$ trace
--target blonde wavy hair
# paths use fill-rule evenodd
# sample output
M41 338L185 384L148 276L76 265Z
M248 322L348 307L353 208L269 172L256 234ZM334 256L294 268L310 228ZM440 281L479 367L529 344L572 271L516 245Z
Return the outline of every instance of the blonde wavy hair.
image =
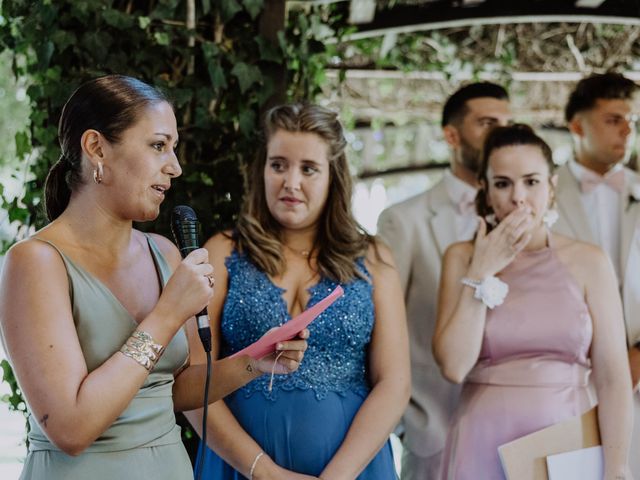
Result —
M345 152L347 143L336 113L318 105L303 103L294 103L274 107L266 113L264 123L264 140L259 155L246 172L246 194L241 215L234 236L237 249L248 256L257 266L271 276L276 276L282 273L286 267L281 233L282 227L273 217L267 206L264 181L264 170L267 156L266 147L271 138L280 130L297 133L314 133L327 143L329 160L329 190L327 200L318 222L318 230L312 249L316 253L319 273L323 276L342 283L358 278L367 278L357 265L356 259L365 255L370 245L375 245L375 239L360 226L353 216L351 208L352 182Z

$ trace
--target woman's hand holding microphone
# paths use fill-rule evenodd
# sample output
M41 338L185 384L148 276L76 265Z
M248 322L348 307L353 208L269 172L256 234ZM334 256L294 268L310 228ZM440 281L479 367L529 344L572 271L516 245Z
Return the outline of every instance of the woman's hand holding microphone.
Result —
M202 247L189 253L178 266L163 289L162 293L156 305L155 310L158 314L171 321L177 331L187 320L201 311L209 304L214 292L213 266L209 263L208 251Z

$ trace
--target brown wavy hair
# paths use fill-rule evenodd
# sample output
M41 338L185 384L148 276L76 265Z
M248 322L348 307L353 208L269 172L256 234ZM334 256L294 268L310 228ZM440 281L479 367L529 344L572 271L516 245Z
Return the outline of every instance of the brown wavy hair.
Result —
M497 149L509 146L527 145L539 147L548 166L551 178L556 168L553 158L551 149L545 141L535 133L529 125L516 123L508 126L497 127L491 130L485 140L481 156L480 168L478 172L478 179L480 186L476 198L476 208L478 215L484 218L488 215L493 213L493 208L488 205L487 200L487 194L489 183L487 176L487 172L489 167L489 161L491 153ZM489 231L492 227L491 225L487 225ZM555 189L552 184L552 191Z
M319 219L318 230L312 250L316 255L319 273L323 276L342 283L358 278L367 278L357 265L356 259L365 255L370 245L375 245L375 239L364 230L355 219L351 211L352 183L345 151L347 143L337 114L321 106L305 103L294 103L274 107L266 113L264 121L263 142L258 156L246 173L246 195L234 239L239 251L247 254L256 265L271 276L282 274L286 266L283 252L282 229L267 207L264 180L264 171L267 154L267 144L277 131L316 134L328 144L329 176L329 190L326 203Z

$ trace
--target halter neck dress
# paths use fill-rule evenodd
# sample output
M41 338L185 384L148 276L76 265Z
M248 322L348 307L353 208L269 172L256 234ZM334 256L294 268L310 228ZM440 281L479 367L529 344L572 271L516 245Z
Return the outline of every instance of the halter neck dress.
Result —
M594 405L588 387L591 364L589 356L593 333L592 322L581 288L558 256L549 235L546 247L536 251L522 252L497 276L509 285L509 292L503 304L487 312L481 352L477 363L465 380L459 405L449 430L443 460L442 480L505 480L498 453L498 446L585 412Z

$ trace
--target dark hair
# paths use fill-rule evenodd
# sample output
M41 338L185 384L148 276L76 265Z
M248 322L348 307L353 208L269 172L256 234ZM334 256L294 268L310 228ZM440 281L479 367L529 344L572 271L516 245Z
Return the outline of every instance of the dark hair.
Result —
M490 97L502 100L509 100L508 92L502 86L488 82L479 82L466 85L459 89L448 98L444 106L442 116L442 127L460 120L466 115L468 111L467 102L473 99L478 98Z
M487 194L489 182L487 176L490 156L492 152L500 148L510 146L528 145L539 147L548 166L550 174L554 172L556 167L553 158L551 149L545 141L535 133L533 129L528 125L524 124L511 124L513 125L496 127L490 131L485 140L482 152L481 159L480 168L478 172L478 179L481 186L476 197L476 208L479 215L483 217L489 214L493 213L493 209L487 204Z
M576 113L590 109L594 107L598 99L604 99L608 100L612 99L631 100L634 94L638 90L638 85L631 80L618 73L612 72L608 72L603 74L595 74L581 80L577 84L570 96L565 109L565 118L567 122L571 121Z
M272 216L267 206L264 183L264 171L267 155L266 146L271 138L279 131L311 133L319 136L328 146L328 155L330 178L328 197L318 224L318 232L313 248L318 254L317 259L320 272L324 276L340 282L363 276L358 269L355 260L366 253L368 246L374 242L373 237L367 234L353 217L351 208L352 182L345 151L347 144L342 127L336 113L318 105L303 103L275 106L266 113L264 124L264 144L258 157L251 166L247 178L245 203L237 225L236 243L240 251L245 252L258 267L269 274L274 276L282 272L284 265L281 237L281 226Z
M82 158L81 137L86 130L93 129L101 133L109 142L116 143L120 140L121 134L136 122L141 111L147 106L162 102L169 102L165 95L155 88L137 79L121 75L108 75L88 81L75 90L63 107L58 129L58 137L61 149L61 157L51 168L45 182L45 209L50 222L58 217L67 207L72 191L82 184Z

